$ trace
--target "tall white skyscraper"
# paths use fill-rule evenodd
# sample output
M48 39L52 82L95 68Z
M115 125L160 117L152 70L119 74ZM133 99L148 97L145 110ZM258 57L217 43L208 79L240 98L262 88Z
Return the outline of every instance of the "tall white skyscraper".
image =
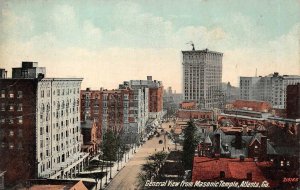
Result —
M223 53L212 51L207 50L209 49L201 50L194 50L189 51L182 51L183 57L183 87L184 99L187 101L196 101L201 108L218 108L222 107L223 99L223 95L221 91L222 73L222 61Z

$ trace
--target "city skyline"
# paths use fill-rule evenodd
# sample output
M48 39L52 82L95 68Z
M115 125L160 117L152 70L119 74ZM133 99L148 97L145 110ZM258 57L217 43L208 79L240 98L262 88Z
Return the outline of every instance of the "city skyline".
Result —
M144 80L150 74L154 79L162 81L165 87L170 86L179 93L182 89L182 50L191 50L191 46L186 42L193 41L197 50L207 48L224 53L223 64L223 82L230 81L233 85L238 86L238 76L254 76L257 68L257 74L264 76L277 71L281 74L300 74L300 24L299 1L254 1L249 2L228 0L229 1L166 1L159 3L152 3L148 1L114 1L110 2L100 1L91 1L87 3L82 1L50 1L26 1L22 2L1 0L0 43L0 49L1 67L5 68L11 77L11 67L19 67L22 61L38 61L40 66L47 68L48 77L84 77L82 88L90 87L94 89L106 88L115 90L120 82L132 79Z

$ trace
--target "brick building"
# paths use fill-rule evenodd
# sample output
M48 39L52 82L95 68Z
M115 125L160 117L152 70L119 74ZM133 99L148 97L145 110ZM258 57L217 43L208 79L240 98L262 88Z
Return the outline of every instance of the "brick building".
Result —
M86 120L81 122L81 132L83 136L83 143L82 148L81 148L83 152L87 152L91 155L95 155L98 151L100 147L101 138L98 138L98 131L101 131L99 130L98 129L98 125L97 125L95 120Z
M80 91L81 107L81 113L80 115L81 121L84 121L88 119L90 120L94 120L94 118L97 123L99 119L99 110L100 94L100 90L92 90L89 88L85 89L87 90L82 90Z
M252 110L258 112L268 112L270 111L272 107L270 103L264 101L246 100L235 100L233 103L233 107L236 109Z
M6 185L10 185L19 181L30 178L34 178L37 174L36 146L37 146L36 141L37 132L36 127L36 118L37 96L38 80L26 79L21 80L17 79L0 79L0 86L1 90L0 99L0 107L1 105L0 114L0 141L1 145L0 150L1 159L0 166L0 170L6 170L5 179Z
M179 109L190 109L188 110L192 109L196 109L197 108L196 101L183 101L185 102L181 102L179 107L181 108Z
M75 173L82 169L84 160L86 160L87 154L81 153L80 114L79 108L80 96L79 91L82 79L80 78L43 78L46 73L38 73L41 69L33 67L29 68L29 62L24 62L21 69L25 75L10 79L0 79L0 94L1 117L0 155L6 155L1 158L0 169L6 171L6 184L10 185L20 182L29 178L63 178L72 177ZM27 74L26 69L39 78L25 78L32 75Z
M100 111L101 107L100 106L100 90L92 90L89 88L85 89L87 90L81 90L80 93L81 104L80 111L80 118L81 122L86 123L84 126L90 128L92 128L95 123L96 127L97 130L96 133L97 142L97 146L100 146L102 135L101 124L99 123ZM90 126L86 126L89 125L90 123ZM84 130L83 127L82 130Z
M222 180L227 181L242 181L261 182L266 181L266 179L262 172L253 160L254 159L247 159L243 160L237 159L219 158L219 159L204 157L194 157L193 169L192 174L192 182L201 181L218 181ZM219 185L216 187L220 187Z
M179 109L176 114L178 118L183 119L208 119L212 120L214 116L214 114L212 110L189 110Z
M129 90L130 89L114 90L105 90L105 89L100 92L100 117L99 115L100 126L102 130L102 139L104 134L109 130L111 130L115 132L120 134L124 132L129 130L130 125L129 123L134 121L134 117L130 117L130 102L132 102L133 98L133 91Z
M287 88L287 95L286 100L287 100L286 104L286 108L287 118L298 119L300 119L300 83L293 85L288 85Z

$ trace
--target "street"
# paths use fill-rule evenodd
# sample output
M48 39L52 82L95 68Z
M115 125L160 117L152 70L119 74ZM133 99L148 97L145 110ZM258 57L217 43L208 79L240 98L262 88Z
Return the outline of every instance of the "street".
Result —
M142 164L146 163L146 158L150 155L158 151L162 151L164 147L165 143L159 144L159 140L163 140L164 142L164 135L162 135L166 132L162 132L159 138L155 136L152 139L147 141L139 150L134 156L118 174L116 175L105 189L110 190L132 190L137 189L138 179L137 179L139 172L140 174L141 166ZM175 145L172 144L172 143L168 138L166 135L166 146L165 151L167 151L168 147L174 151ZM170 122L168 123L163 123L162 126L163 127L165 131L170 131L169 125L173 126L174 122ZM160 129L157 130L160 132Z

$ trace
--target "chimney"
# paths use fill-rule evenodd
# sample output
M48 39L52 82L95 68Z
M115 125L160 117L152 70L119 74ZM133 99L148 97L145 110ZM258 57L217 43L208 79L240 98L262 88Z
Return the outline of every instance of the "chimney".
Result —
M260 160L262 161L266 160L267 156L267 137L265 136L261 136L261 145L260 156Z
M215 134L215 139L214 137L215 145L215 153L216 155L220 155L221 151L220 149L221 143L221 139L220 134Z
M242 128L243 126L243 135L247 135L248 128L247 125L243 125Z
M220 178L223 179L225 178L225 171L220 171Z
M40 81L44 78L44 74L40 73L38 75L38 81Z
M247 175L247 179L248 181L252 181L252 172L248 172Z
M235 148L238 149L242 149L242 132L237 132L235 136L236 137L235 140Z
M152 81L152 76L147 76L147 80L150 81Z
M240 160L242 163L245 159L245 156L244 155L240 155Z

